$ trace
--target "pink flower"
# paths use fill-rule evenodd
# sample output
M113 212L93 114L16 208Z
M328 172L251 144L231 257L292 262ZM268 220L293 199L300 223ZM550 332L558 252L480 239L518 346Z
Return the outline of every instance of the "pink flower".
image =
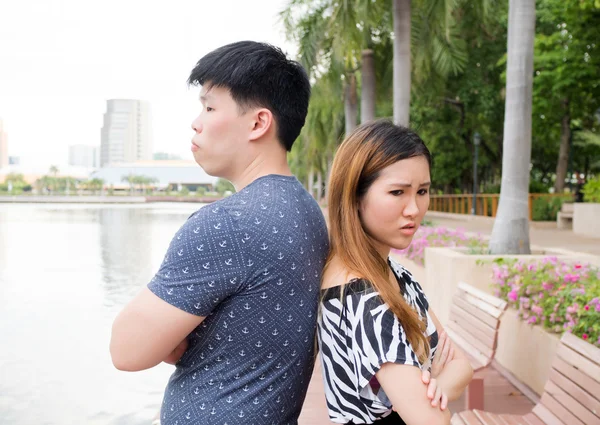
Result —
M589 311L590 308L589 305L587 305L584 307L585 311Z
M516 301L518 297L518 292L514 289L508 293L508 297L510 301L515 302L517 302Z
M582 336L583 339L586 340L588 339L588 335L584 333Z
M528 324L535 324L537 321L537 317L535 316L531 316L527 321Z
M575 269L581 269L582 267L582 265L580 264L575 264Z
M543 313L543 309L539 305L535 305L531 307L531 311L536 314L541 315Z
M553 288L553 284L548 282L542 282L542 285L543 289L547 290L551 290Z

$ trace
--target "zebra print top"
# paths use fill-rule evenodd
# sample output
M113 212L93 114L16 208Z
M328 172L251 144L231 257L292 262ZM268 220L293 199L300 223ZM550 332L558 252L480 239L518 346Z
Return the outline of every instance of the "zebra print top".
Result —
M411 365L424 369L429 368L438 342L437 332L428 312L429 303L421 287L404 267L390 259L389 263L397 279L405 299L427 322L426 334L430 337L430 357L428 362L422 366L413 350L398 319L381 299L370 283L363 279L353 279L344 286L343 298L341 294L342 286L323 289L317 330L321 364L323 373L328 410L331 421L337 423L369 424L391 413L392 404L376 381L375 374L383 364L388 362Z

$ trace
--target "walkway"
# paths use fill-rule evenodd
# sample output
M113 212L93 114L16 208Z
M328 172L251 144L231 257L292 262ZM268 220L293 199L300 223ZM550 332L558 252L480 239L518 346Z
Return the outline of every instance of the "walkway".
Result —
M556 224L552 222L530 222L530 243L538 247L566 249L567 250L586 253L600 256L600 238L594 238L577 235L571 230L566 229L560 230L556 228ZM461 228L469 232L479 233L483 236L490 236L492 232L494 222L493 218L465 215L451 214L435 212L428 212L425 218L431 221L436 225L452 228Z

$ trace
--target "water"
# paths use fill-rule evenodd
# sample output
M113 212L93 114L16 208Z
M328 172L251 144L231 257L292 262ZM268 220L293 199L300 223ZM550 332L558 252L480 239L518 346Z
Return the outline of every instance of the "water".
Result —
M23 425L113 424L126 425L149 425L159 408L164 388L173 366L162 364L148 371L129 373L117 371L112 365L108 349L112 322L125 303L141 289L158 269L172 236L190 214L201 205L181 204L128 205L0 205L0 424Z

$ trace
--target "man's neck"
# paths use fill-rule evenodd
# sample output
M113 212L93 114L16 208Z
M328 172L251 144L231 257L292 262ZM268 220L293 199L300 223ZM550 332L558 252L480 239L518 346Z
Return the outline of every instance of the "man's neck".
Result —
M292 176L292 174L285 156L280 159L275 161L273 158L263 158L259 157L252 161L241 174L231 181L232 182L237 192L241 191L245 187L257 179L264 176L273 174L278 175Z

